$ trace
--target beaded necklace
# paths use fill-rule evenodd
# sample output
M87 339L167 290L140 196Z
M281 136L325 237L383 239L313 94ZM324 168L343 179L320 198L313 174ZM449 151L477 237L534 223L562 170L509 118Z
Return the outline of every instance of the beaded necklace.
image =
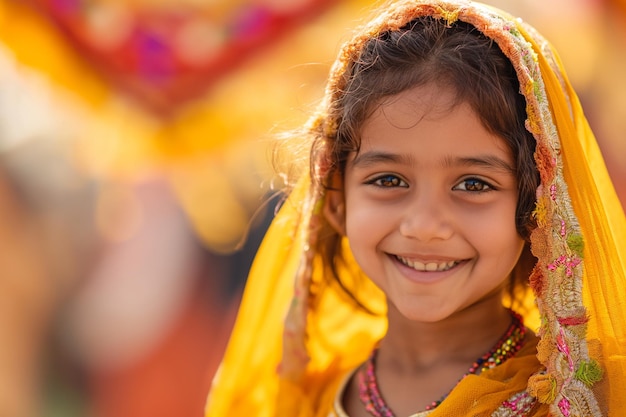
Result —
M512 317L512 322L508 329L493 347L493 348L476 360L462 377L459 381L469 374L476 374L495 367L499 365L514 355L521 349L526 331L524 326L522 317L514 311L509 310ZM359 387L359 396L366 410L372 415L376 417L395 417L392 411L385 402L380 392L375 372L375 363L378 350L376 347L371 353L364 367L359 370L357 375ZM424 409L431 410L435 408L447 397L448 393L438 400L434 401Z

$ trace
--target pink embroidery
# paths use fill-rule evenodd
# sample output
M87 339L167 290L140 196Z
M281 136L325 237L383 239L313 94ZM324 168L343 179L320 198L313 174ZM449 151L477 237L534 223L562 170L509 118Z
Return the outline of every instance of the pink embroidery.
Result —
M547 267L550 271L554 271L561 266L565 266L565 271L567 276L570 277L573 275L573 269L580 264L581 260L575 257L568 257L564 255L560 255L554 262L550 263Z
M553 201L556 201L556 185L554 184L553 183L550 187L550 196Z
M515 395L508 400L503 402L500 408L494 415L500 416L515 417L515 416L520 417L525 416L531 410L535 403L535 398L530 396L528 392L524 391Z
M564 398L560 400L558 404L560 410L565 417L569 417L570 415L570 402L565 398Z
M573 361L570 354L570 350L565 340L565 335L563 329L561 328L559 333L557 336L557 346L558 350L564 354L567 357L570 371L574 372L574 366Z

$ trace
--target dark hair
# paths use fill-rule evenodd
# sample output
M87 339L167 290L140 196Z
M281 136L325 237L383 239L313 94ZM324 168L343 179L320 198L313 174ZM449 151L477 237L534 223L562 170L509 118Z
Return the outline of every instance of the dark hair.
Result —
M494 41L485 36L470 24L459 21L449 24L444 20L431 17L421 17L411 21L398 30L382 32L377 36L366 40L356 59L349 64L344 75L345 87L338 95L330 111L337 119L337 132L335 138L317 138L329 142L330 174L324 180L324 186L329 187L330 177L338 172L342 175L349 155L360 148L360 128L382 99L414 87L431 84L449 89L456 93L453 105L465 102L476 112L486 129L504 139L515 159L515 167L519 190L516 212L516 225L519 235L527 240L534 225L531 214L535 203L536 190L540 181L534 160L535 140L525 126L526 116L526 102L519 90L519 82L513 67ZM336 263L342 260L339 235L332 234L320 241L321 250L334 276L339 279ZM511 289L522 280L526 281L535 262L527 246L522 258L514 270Z

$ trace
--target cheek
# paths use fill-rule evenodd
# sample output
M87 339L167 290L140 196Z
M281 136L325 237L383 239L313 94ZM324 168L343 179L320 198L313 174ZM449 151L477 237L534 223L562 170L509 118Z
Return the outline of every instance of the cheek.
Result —
M372 241L377 229L381 227L381 217L375 210L369 209L361 208L359 209L347 210L346 223L346 235L350 240L361 244L367 241Z
M393 221L395 215L389 211L372 205L368 205L357 202L352 202L346 199L346 233L353 255L357 261L366 272L371 272L371 263L376 257L376 251L383 240L394 230Z
M515 220L515 205L511 203L495 206L489 210L475 210L466 208L462 208L457 211L455 215L459 221L458 226L464 230L466 236L472 236L477 246L481 246L490 251L494 251L510 249L515 249L523 245L523 239L518 235Z
M394 227L400 215L394 208L394 206L389 204L370 204L366 199L354 200L346 198L346 232L349 237L359 237L366 240L371 240L375 237L380 237L379 234Z

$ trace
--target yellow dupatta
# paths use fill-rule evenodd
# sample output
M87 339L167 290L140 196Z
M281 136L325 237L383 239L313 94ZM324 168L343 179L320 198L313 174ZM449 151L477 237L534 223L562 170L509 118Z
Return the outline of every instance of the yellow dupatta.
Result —
M466 20L495 41L514 65L528 104L528 128L538 141L536 159L542 180L535 213L538 226L531 236L533 253L540 259L530 278L541 320L537 350L526 351L484 375L465 378L429 417L448 415L512 415L512 404L526 407L537 415L573 416L617 415L626 405L626 311L620 305L626 297L626 221L594 137L557 56L548 43L529 26L493 8L469 2L411 0L394 3L360 31L343 48L330 76L325 106L341 91L342 75L352 55L366 39L385 30L394 30L415 17L429 15L452 22ZM207 402L206 416L328 416L338 385L345 374L365 360L374 345L385 333L384 295L366 279L351 260L339 274L352 281L352 290L380 315L370 315L355 307L338 288L323 284L321 259L314 249L319 227L324 192L307 177L301 179L275 219L253 265L231 341ZM308 127L313 134L332 136L336 123L323 107ZM317 175L325 169L321 159L312 161ZM600 380L599 368L605 373Z

